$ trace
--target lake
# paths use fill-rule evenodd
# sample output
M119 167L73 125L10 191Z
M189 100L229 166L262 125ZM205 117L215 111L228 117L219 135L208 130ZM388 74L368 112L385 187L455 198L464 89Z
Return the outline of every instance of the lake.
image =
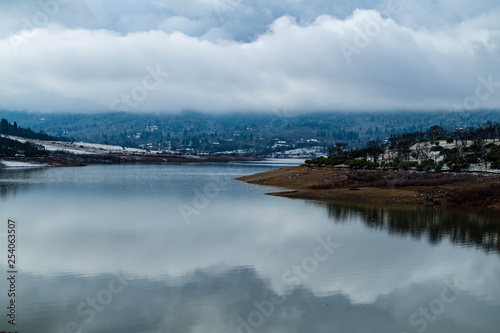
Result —
M298 163L281 161L249 163L164 165L122 165L26 170L0 170L0 237L2 281L0 288L2 313L0 329L23 332L245 332L440 332L500 332L500 218L495 212L433 207L376 207L365 205L343 205L265 196L276 189L239 182L233 178ZM16 222L16 327L8 325L7 222L9 218Z

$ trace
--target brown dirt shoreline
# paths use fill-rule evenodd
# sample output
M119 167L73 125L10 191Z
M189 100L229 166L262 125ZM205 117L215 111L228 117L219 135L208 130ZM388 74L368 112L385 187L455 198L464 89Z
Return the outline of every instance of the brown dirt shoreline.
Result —
M491 173L430 173L413 171L393 170L353 170L345 168L306 166L307 165L282 169L241 177L236 179L249 183L284 188L289 190L267 194L290 198L329 201L357 204L369 204L402 206L409 205L450 205L480 207L486 207L500 210L500 175Z

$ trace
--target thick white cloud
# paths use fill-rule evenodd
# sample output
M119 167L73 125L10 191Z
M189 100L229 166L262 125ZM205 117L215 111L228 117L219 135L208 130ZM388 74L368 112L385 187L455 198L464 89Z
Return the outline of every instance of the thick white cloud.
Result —
M223 111L318 110L350 110L488 108L500 108L500 6L491 0L473 4L463 1L366 1L344 2L287 0L283 1L195 0L183 1L123 1L118 5L100 1L75 2L66 0L52 0L45 11L33 0L16 6L0 4L0 10L11 18L0 22L0 108L22 110L93 112L118 110L174 112L189 109L211 112ZM151 72L157 72L157 81L151 77Z

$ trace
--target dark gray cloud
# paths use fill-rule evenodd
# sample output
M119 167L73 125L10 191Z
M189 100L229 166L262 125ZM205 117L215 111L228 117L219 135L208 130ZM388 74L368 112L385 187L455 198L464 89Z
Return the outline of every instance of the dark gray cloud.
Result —
M396 0L386 1L217 0L153 1L132 0L116 2L102 1L45 0L47 1L0 2L0 107L6 109L53 111L103 111L116 110L173 112L190 109L208 112L290 110L303 111L316 110L451 109L499 108L500 104L500 6L497 1L470 2L445 0L433 1Z

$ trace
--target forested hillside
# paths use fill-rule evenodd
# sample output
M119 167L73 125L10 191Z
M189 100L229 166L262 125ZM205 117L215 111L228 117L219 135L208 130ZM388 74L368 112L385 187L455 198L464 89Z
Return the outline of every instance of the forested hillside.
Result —
M374 139L387 140L391 135L424 131L437 124L447 130L470 127L489 120L496 122L500 122L500 112L492 111L462 112L409 112L355 113L313 113L297 115L288 113L285 109L266 114L231 114L211 115L193 112L188 112L177 114L137 114L124 112L96 114L46 114L0 111L0 115L36 130L44 130L48 135L70 137L80 141L150 149L164 149L192 153L206 153L210 154L225 153L267 156L272 153L301 149L321 148L321 153L337 142L346 142L351 148L361 148L369 141Z

